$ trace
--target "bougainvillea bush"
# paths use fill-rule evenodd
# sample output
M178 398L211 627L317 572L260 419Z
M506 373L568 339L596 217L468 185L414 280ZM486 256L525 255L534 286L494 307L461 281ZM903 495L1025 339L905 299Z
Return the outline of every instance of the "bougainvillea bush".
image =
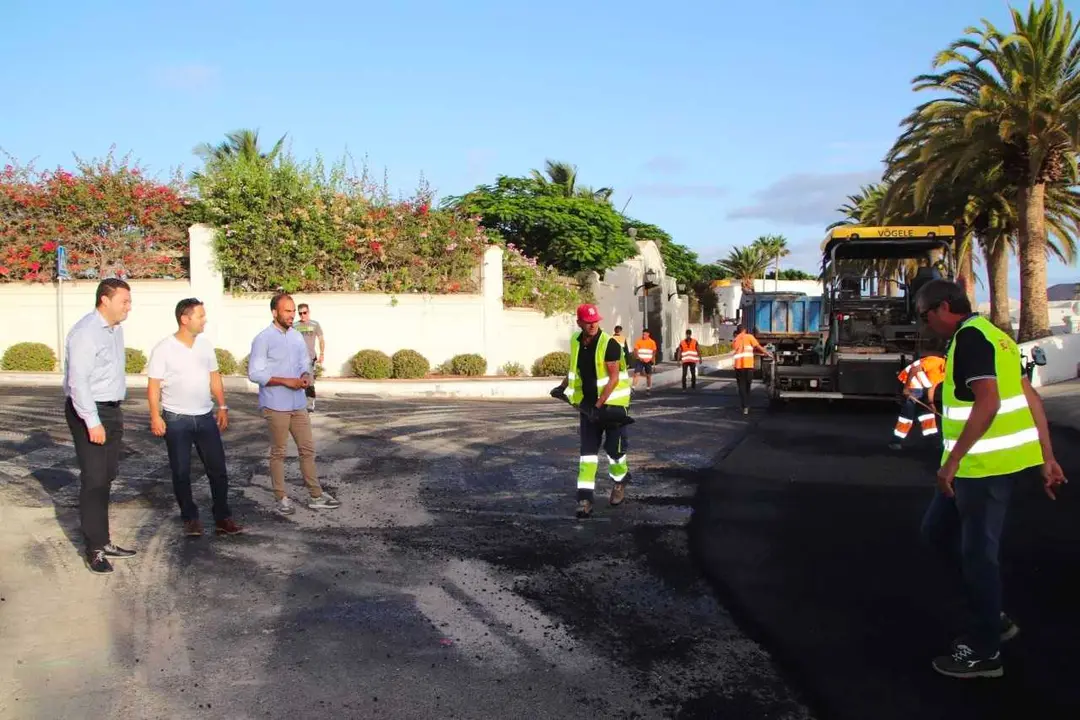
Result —
M269 158L239 158L217 161L193 179L199 194L199 219L216 228L216 256L228 287L234 291L262 292L282 289L289 292L320 291L456 293L478 291L480 258L489 241L475 218L431 208L431 193L422 185L410 199L393 199L362 176L349 173L344 162L326 171L321 162L302 164L285 153Z
M188 273L187 204L183 185L177 179L167 184L146 176L142 169L125 157L118 160L110 153L104 160L77 161L75 171L60 169L42 172L10 160L0 171L0 281L51 281L55 276L57 246L63 243L68 253L68 270L73 278L125 277L134 279L186 277Z
M553 268L541 265L534 259L527 257L511 242L505 246L503 266L504 284L503 304L507 307L531 308L542 311L547 316L562 312L571 312L581 303L591 301L588 293L574 280L561 275Z

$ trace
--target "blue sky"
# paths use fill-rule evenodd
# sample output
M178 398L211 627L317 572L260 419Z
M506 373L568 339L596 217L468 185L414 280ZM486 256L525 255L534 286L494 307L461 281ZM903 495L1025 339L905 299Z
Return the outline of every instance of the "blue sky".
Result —
M896 135L898 123L921 98L910 91L910 78L929 69L932 56L981 18L1007 23L1007 4L982 0L908 0L897 2L775 0L770 3L685 2L668 5L633 0L616 3L526 2L292 2L87 3L7 1L0 61L6 108L0 121L0 148L40 167L71 164L73 152L85 157L103 156L113 144L164 176L173 167L194 168L193 146L241 127L258 128L269 143L286 132L297 157L353 155L405 192L423 175L439 195L460 193L499 174L523 174L549 158L576 163L584 184L616 187L615 204L637 218L658 224L709 261L763 233L783 233L796 248L788 264L811 269L824 228L847 195L880 175L880 160ZM1080 270L1053 264L1050 282L1080 280Z

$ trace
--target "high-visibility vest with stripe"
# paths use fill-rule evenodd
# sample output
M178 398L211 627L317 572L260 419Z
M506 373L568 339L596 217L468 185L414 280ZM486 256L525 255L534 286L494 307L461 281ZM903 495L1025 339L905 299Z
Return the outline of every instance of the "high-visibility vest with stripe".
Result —
M1019 349L1014 340L984 317L974 316L962 324L960 329L973 328L981 332L994 349L996 380L1001 405L988 430L971 448L960 462L957 477L976 478L1011 474L1044 463L1037 427L1023 391ZM970 415L975 402L962 400L955 395L954 370L955 343L946 356L945 378L943 384L943 408L941 428L944 442L943 465L959 438Z
M928 389L942 382L944 378L944 362L940 357L928 356L911 363L898 374L898 379L910 389Z
M945 376L945 359L936 355L928 355L920 360L920 364L923 372L930 383L930 386L941 384L944 380Z
M683 364L700 363L700 358L697 340L692 339L680 341L680 360Z
M571 388L570 402L576 406L582 401L583 395L581 378L577 371L580 346L580 331L572 336L569 368L567 377ZM631 386L625 355L620 352L618 384L606 401L606 405L628 407L630 402ZM601 330L596 340L595 358L597 391L599 395L608 382L608 375L604 358L610 337Z
M732 345L734 353L733 359L735 369L754 369L754 347L759 344L755 337L748 333L744 332L735 337Z
M635 345L635 352L639 360L646 363L653 362L657 347L655 341L651 339L639 339Z

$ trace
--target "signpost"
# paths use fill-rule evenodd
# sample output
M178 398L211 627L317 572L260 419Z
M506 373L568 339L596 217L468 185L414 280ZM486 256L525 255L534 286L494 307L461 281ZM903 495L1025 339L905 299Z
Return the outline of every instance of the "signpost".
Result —
M57 324L58 356L61 373L65 371L64 323L63 300L63 281L71 279L67 266L67 255L66 248L59 243L56 250L57 305Z

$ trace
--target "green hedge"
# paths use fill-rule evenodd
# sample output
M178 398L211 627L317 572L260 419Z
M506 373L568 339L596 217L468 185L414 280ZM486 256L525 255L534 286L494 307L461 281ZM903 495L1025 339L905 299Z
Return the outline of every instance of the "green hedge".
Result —
M237 374L239 366L235 358L230 351L220 348L216 348L215 353L220 374L224 376Z
M562 351L556 351L547 354L535 361L532 370L532 375L538 377L563 377L568 373L570 357L569 353Z
M28 342L22 342L11 346L6 350L0 363L4 371L49 372L55 370L57 362L56 355L50 347L42 343Z
M701 357L709 357L721 355L731 352L732 347L730 343L724 342L711 345L699 345L699 353Z
M453 357L449 362L449 368L452 375L474 377L483 376L486 372L487 366L487 362L480 354L461 354Z
M409 349L403 349L396 352L392 357L392 377L399 379L413 379L425 377L430 370L430 362L419 352Z
M504 364L500 370L501 374L508 377L521 377L525 375L525 368L522 364L515 362L509 362Z
M350 361L350 365L355 376L364 379L386 379L391 377L393 372L393 363L391 357L380 351L367 349L357 352Z
M125 348L125 370L126 374L141 374L144 370L147 364L147 358L144 353L140 350L132 348Z

